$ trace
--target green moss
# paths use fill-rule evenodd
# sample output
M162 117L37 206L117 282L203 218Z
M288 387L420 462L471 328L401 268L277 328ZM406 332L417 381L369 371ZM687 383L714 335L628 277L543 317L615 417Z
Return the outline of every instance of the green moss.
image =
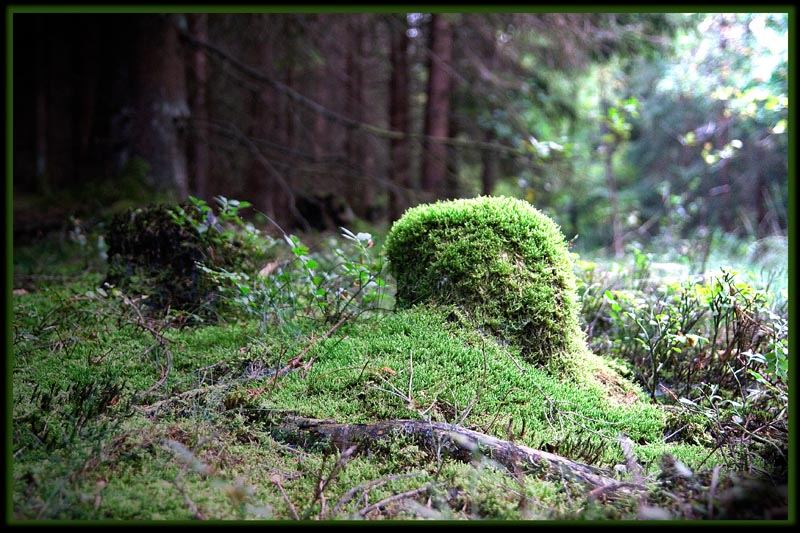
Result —
M616 438L620 430L639 442L658 442L663 435L664 417L659 408L634 396L624 405L609 398L606 390L594 384L563 380L523 360L518 349L501 345L492 338L462 328L446 321L447 311L418 308L353 324L342 332L342 337L321 342L311 353L317 360L307 375L293 373L286 376L272 392L261 396L252 407L295 412L308 417L329 418L344 422L364 422L381 419L430 417L434 420L456 422L505 438L512 437L533 447L559 447L560 443L578 436L597 440L604 446L600 461L609 464L620 459Z
M526 359L546 365L556 361L558 367L585 350L583 336L579 326L574 274L565 242L558 226L549 218L524 201L505 197L482 197L473 199L439 202L410 209L392 227L384 248L397 281L397 302L405 308L420 303L455 304L481 327L504 339L518 343Z

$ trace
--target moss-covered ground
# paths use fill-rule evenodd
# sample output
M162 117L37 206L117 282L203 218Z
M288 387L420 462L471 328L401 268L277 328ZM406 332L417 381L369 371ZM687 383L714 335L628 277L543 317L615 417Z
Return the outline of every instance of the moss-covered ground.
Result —
M649 488L645 497L664 506L666 482L661 460L666 453L693 471L710 472L719 460L711 446L665 439L675 429L664 411L634 389L621 398L611 398L602 387L561 379L525 361L518 350L448 319L448 310L419 307L359 317L325 338L330 325L303 322L288 328L234 320L214 325L168 325L163 321L142 321L131 304L110 291L99 290L104 273L90 269L80 271L80 277L58 275L59 263L52 263L54 276L33 278L22 264L13 299L13 512L16 519L296 519L424 518L443 519L556 519L635 518L643 513L642 499L625 494L597 495L575 481L532 473L511 473L483 456L467 464L431 453L399 435L374 444L367 453L347 457L324 445L302 449L288 443L267 424L271 417L289 414L349 423L398 418L446 421L606 469L622 481L632 481L618 438L621 433L629 437ZM270 373L306 349L303 360L314 363L276 378ZM708 480L698 473L690 483L697 483L698 499L707 496ZM419 493L370 508L386 498L419 489ZM19 257L36 257L30 249Z

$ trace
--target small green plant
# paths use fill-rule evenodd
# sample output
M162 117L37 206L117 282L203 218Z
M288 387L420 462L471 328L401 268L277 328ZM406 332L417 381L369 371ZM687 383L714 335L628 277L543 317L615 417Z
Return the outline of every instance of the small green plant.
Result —
M284 234L283 241L291 254L288 260L271 262L257 275L204 266L199 267L218 284L218 289L225 299L248 316L258 317L263 327L274 322L291 328L301 317L332 324L381 306L386 295L386 282L383 274L384 266L382 258L374 252L371 234L362 232L355 234L345 228L340 229L344 243L338 242L329 253L313 253L297 236Z
M130 293L147 295L150 309L162 310L169 308L192 312L197 316L213 316L218 298L214 285L198 267L199 264L235 272L255 273L268 254L268 244L256 228L242 219L238 212L251 204L218 196L216 200L219 206L216 212L203 200L192 197L185 203L177 206L160 205L130 210L113 218L108 231L108 254L109 266L107 282Z
M593 350L608 352L630 364L636 380L644 386L652 398L683 412L674 423L673 435L686 434L698 426L708 439L713 434L718 448L724 448L730 461L738 467L749 469L759 455L776 456L771 462L776 466L784 462L788 423L785 407L787 399L788 353L787 320L784 303L772 292L754 287L733 271L724 269L714 276L678 282L665 282L653 277L648 263L643 262L638 255L632 268L617 274L599 271L596 264L579 263L579 289L582 295L584 320L591 333Z

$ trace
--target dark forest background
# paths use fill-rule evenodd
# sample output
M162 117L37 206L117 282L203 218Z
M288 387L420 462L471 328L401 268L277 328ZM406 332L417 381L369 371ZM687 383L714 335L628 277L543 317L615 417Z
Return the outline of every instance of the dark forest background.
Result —
M602 248L619 256L628 243L700 236L704 242L722 234L751 240L785 234L787 223L787 17L779 14L407 14L146 14L14 14L14 162L15 230L21 239L28 228L69 213L78 215L156 198L180 199L192 195L209 200L216 195L249 200L261 212L289 229L331 229L360 221L379 225L396 219L408 206L439 199L501 193L526 199L555 218L581 250Z

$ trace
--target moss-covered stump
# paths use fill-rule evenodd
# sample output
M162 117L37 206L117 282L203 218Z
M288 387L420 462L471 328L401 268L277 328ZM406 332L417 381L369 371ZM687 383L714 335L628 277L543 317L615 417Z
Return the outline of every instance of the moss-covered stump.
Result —
M213 268L241 271L254 271L258 259L252 250L230 233L223 235L221 226L209 209L201 210L198 206L187 203L179 206L159 205L128 210L115 216L110 223L107 235L109 267L106 282L134 294L148 295L147 304L151 310L177 309L208 316L218 297L216 285L200 269L200 264Z
M565 240L558 226L549 218L524 201L505 197L481 197L473 199L439 202L410 209L393 226L387 238L385 248L392 272L397 280L397 301L400 306L407 307L418 303L455 304L481 327L502 338L519 343L526 357L533 362L547 364L555 360L565 360L586 349L579 325L574 275Z

